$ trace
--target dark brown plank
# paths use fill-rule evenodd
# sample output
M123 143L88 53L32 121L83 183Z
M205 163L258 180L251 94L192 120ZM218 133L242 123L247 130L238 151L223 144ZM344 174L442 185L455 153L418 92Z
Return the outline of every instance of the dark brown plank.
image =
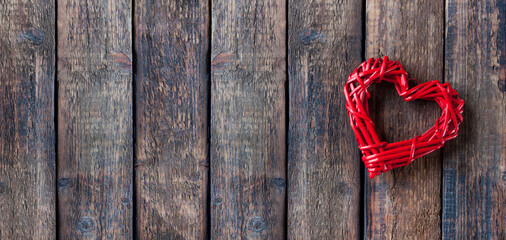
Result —
M57 5L58 29L57 73L58 87L58 177L59 231L61 239L127 239L133 237L132 226L133 136L132 109L131 20L131 1L98 1L100 0L78 1L60 0Z
M211 96L211 237L218 239L283 239L285 235L284 212L285 207L286 131L285 115L286 49L286 13L284 0L250 1L227 0L223 1L212 0L212 32L211 77L212 81Z
M466 1L462 0L451 0L446 2L446 33L445 78L458 92L465 101L464 112L464 121L460 129L458 138L445 145L443 172L443 239L506 239L506 109L505 105L506 83L506 1L502 0L485 1L481 0Z
M289 106L288 197L288 239L358 239L360 235L360 156L346 112L342 88L348 76L361 63L362 23L362 1L328 2L319 0L310 2L298 1L289 1L288 59L289 85Z
M418 159L408 166L399 168L367 181L366 224L366 237L372 239L437 239L441 237L440 225L441 199L441 150ZM393 60L399 60L411 78L415 78L423 82L436 79L442 80L443 74L444 1L428 0L421 1L399 0L389 0L387 1L368 1L366 8L366 58L388 56ZM410 139L423 133L432 126L442 112L435 102L416 101L412 103L405 103L391 84L383 83L373 87L370 111L381 139L392 142Z
M184 1L154 1L140 0L135 2L136 81L137 137L136 187L137 191L137 231L140 239L206 239L207 217L206 210L208 175L207 133L208 71L207 58L209 39L208 33L209 23L209 4L207 0Z
M55 161L54 96L55 53L54 24L54 1L38 0L33 1L23 0L8 0L0 2L0 187L0 239L54 239L56 234L55 221Z

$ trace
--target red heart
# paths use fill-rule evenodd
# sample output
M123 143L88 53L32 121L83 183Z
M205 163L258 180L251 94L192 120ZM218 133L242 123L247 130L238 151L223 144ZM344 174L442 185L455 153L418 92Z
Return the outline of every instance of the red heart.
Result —
M390 61L386 55L383 60L372 58L364 62L349 76L344 88L344 92L346 99L346 107L351 125L362 153L362 159L369 173L370 178L398 167L410 164L412 160L428 154L442 147L446 141L457 137L459 126L463 119L462 115L464 102L453 88L447 83L442 84L437 80L429 81L411 88L408 85L408 75L398 61ZM386 81L394 84L399 95L406 101L411 101L419 99L436 101L442 110L442 114L433 126L423 134L410 140L392 143L382 141L378 136L374 124L369 116L368 101L370 95L367 89L371 84Z

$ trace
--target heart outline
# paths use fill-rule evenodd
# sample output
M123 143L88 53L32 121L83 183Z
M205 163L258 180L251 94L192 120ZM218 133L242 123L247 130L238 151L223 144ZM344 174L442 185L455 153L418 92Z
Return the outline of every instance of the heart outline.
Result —
M343 90L346 100L347 113L358 144L362 154L362 159L371 178L398 167L406 166L414 160L437 150L444 146L445 142L457 137L459 126L463 120L463 110L464 100L460 99L458 93L447 83L442 84L437 80L432 80L409 88L408 83L409 79L407 73L398 61L390 61L387 55L382 58L371 58L361 64L349 76ZM399 95L406 101L423 100L436 101L442 110L442 115L437 119L435 124L424 133L411 139L392 143L381 140L378 136L375 125L369 116L368 100L371 96L367 90L372 84L384 81L393 83Z

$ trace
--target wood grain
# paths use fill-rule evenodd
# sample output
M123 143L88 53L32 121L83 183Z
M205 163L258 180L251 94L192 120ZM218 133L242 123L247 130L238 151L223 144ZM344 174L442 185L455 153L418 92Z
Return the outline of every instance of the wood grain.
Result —
M437 239L441 237L440 213L441 209L441 150L416 160L408 166L396 169L371 180L367 179L366 206L366 237L372 239ZM433 80L442 80L443 75L444 13L444 2L432 0L415 1L401 0L390 0L386 1L368 1L366 8L366 58L388 56L393 60L399 60L411 78L415 78L422 82ZM435 102L418 101L411 103L404 102L397 94L392 84L380 83L373 87L370 112L381 138L389 142L394 142L410 139L423 133L432 126L442 112Z
M209 4L206 0L186 1L152 1L140 0L135 2L136 83L136 112L137 145L136 149L137 231L140 239L205 239L207 235L207 212L206 208L208 179L207 128L208 81L209 77L207 59L209 40L208 32L210 25Z
M446 144L444 153L443 190L443 239L506 239L506 109L505 105L506 83L506 2L502 0L478 1L449 0L446 6L446 29L445 78L458 92L465 101L464 110L464 121L460 129L458 138Z
M57 65L58 95L58 171L59 237L63 239L132 239L132 195L133 169L132 76L131 1L98 0L78 1L60 0L58 4L57 14L58 22L57 34L58 38Z
M360 156L352 130L349 126L342 89L348 75L361 63L362 41L362 1L331 2L323 1L302 2L289 0L288 56L289 88L289 108L288 193L288 239L358 239L360 235Z
M55 161L54 96L55 55L54 23L54 1L38 0L34 1L22 0L18 1L6 0L0 2L0 189L0 211L2 215L0 223L0 239L55 239L56 228L55 201Z
M246 1L227 0L223 1L212 0L211 107L211 239L283 239L285 235L284 211L285 207L286 170L286 106L285 99L286 67L286 8L284 0Z

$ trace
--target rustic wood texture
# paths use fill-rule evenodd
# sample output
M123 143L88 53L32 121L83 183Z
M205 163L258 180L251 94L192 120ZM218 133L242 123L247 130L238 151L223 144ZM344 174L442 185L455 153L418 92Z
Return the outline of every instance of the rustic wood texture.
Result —
M0 214L0 239L360 239L506 239L506 106L506 0L385 0L381 1L209 0L170 1L166 0L85 0L0 0ZM446 143L444 149L416 160L412 164L364 181L363 164L347 118L342 88L349 73L365 58L385 56L400 61L410 76L423 82L436 79L450 83L465 101L464 120L457 138ZM435 102L404 102L390 83L379 83L371 88L370 112L381 139L391 142L408 139L423 133L442 113Z
M331 2L323 1L306 2L289 1L288 56L289 88L289 114L288 187L288 239L358 239L360 235L360 156L346 112L342 89L349 73L361 63L362 45L362 1Z
M59 235L63 239L132 239L132 209L133 155L132 77L131 1L98 0L78 1L60 0L58 4L57 16L58 20L57 34L58 38L57 65L58 95L58 175Z
M286 6L284 0L253 1L253 2L230 0L221 1L213 0L212 2L211 105L211 238L216 239L283 239L285 235L285 220L286 156L286 108L285 99L286 67Z
M437 239L441 237L441 150L427 156L417 159L408 166L396 169L373 179L367 179L366 190L366 237L372 239ZM366 58L388 56L393 60L399 60L411 78L415 78L422 82L436 79L442 81L443 76L444 18L444 2L433 0L416 1L402 0L390 0L386 1L368 1L366 8ZM435 102L418 101L407 103L398 95L392 84L384 83L373 86L370 112L381 139L392 142L410 139L423 133L432 126L442 112Z
M136 173L137 205L137 231L140 239L205 239L207 235L207 212L206 208L208 176L207 138L208 66L207 59L209 39L208 32L210 25L208 0L184 1L152 1L141 0L135 1L136 87L136 106L137 152Z
M506 239L506 109L505 104L506 82L506 1L501 0L485 1L475 0L471 1L449 0L446 6L446 29L445 78L460 94L465 101L464 112L464 120L457 139L445 145L443 179L443 239Z
M0 223L0 239L54 239L56 234L55 221L55 156L54 101L55 48L54 31L54 1L37 0L33 1L23 0L19 1L5 0L0 2L0 211L2 215Z

